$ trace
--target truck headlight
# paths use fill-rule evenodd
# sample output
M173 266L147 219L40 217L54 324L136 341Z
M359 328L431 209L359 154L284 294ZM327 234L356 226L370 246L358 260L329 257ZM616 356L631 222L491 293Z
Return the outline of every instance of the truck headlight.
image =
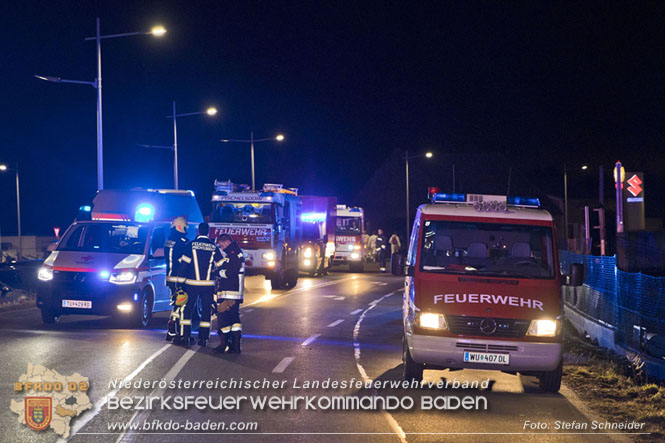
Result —
M360 259L360 257L359 253L355 252L353 252L350 257L352 260L356 260Z
M347 247L347 248L349 251L353 251L355 246L354 244L349 244Z
M117 285L131 284L135 283L137 278L137 272L132 270L128 270L124 271L114 272L111 276L109 280L110 283L119 284Z
M49 281L53 279L53 269L50 267L41 267L38 272L38 276L39 280L45 281Z
M276 256L275 252L273 251L263 252L262 257L265 261L266 260L272 261L275 260Z
M528 336L549 337L554 337L558 335L560 328L560 322L557 320L532 320L527 333Z
M354 244L354 250L360 250L361 248L361 246L356 244L355 246Z
M305 248L305 249L303 254L305 258L311 258L312 256L312 248L310 247Z
M429 313L420 313L419 318L419 326L423 328L430 329L439 329L444 330L448 329L447 326L444 315L443 314Z

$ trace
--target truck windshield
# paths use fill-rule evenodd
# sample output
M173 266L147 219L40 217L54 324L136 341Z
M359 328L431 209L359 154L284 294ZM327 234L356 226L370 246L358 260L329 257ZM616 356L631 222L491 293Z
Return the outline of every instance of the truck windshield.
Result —
M99 252L111 253L134 254L143 254L149 227L136 224L102 222L94 223L84 223L75 225L66 235L59 244L57 250L62 251Z
M360 235L362 226L361 221L361 217L347 217L337 216L336 221L336 234L345 235Z
M233 223L245 223L268 224L273 224L275 219L274 214L274 203L230 202L214 202L211 220L212 222Z
M476 222L457 222L425 220L423 226L420 261L420 271L438 273L502 276L522 278L554 278L555 274L553 252L552 229L548 227L538 226Z

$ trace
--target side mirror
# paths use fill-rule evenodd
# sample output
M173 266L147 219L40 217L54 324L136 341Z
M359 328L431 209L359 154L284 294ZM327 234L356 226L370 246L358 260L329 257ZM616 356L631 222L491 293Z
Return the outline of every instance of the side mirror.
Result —
M151 258L156 259L163 258L165 257L164 252L164 248L157 248L150 257Z
M404 263L404 254L396 253L391 255L391 274L398 276L403 276L405 272Z
M570 265L570 270L568 278L568 286L581 286L584 281L584 266L579 263L574 263Z
M55 251L57 247L57 241L56 243L52 243L48 245L47 250L49 252Z

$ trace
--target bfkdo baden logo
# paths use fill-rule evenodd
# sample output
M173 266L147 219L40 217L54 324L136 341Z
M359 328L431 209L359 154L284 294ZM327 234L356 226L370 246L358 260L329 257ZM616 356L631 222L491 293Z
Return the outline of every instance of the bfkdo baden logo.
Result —
M11 400L10 409L18 415L18 422L36 431L43 431L50 428L56 433L65 438L69 437L71 420L93 406L87 394L89 387L89 379L77 373L69 376L64 376L55 371L40 365L29 364L26 372L20 376L18 381L14 383L14 393L24 398Z

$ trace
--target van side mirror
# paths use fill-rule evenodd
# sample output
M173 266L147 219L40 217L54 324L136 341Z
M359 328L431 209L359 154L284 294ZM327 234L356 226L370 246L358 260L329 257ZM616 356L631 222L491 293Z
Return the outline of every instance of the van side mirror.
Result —
M584 266L579 263L574 263L570 265L570 271L568 277L568 286L581 286L584 281Z
M164 248L156 248L153 253L150 257L151 258L155 259L164 258L165 256L164 252Z

